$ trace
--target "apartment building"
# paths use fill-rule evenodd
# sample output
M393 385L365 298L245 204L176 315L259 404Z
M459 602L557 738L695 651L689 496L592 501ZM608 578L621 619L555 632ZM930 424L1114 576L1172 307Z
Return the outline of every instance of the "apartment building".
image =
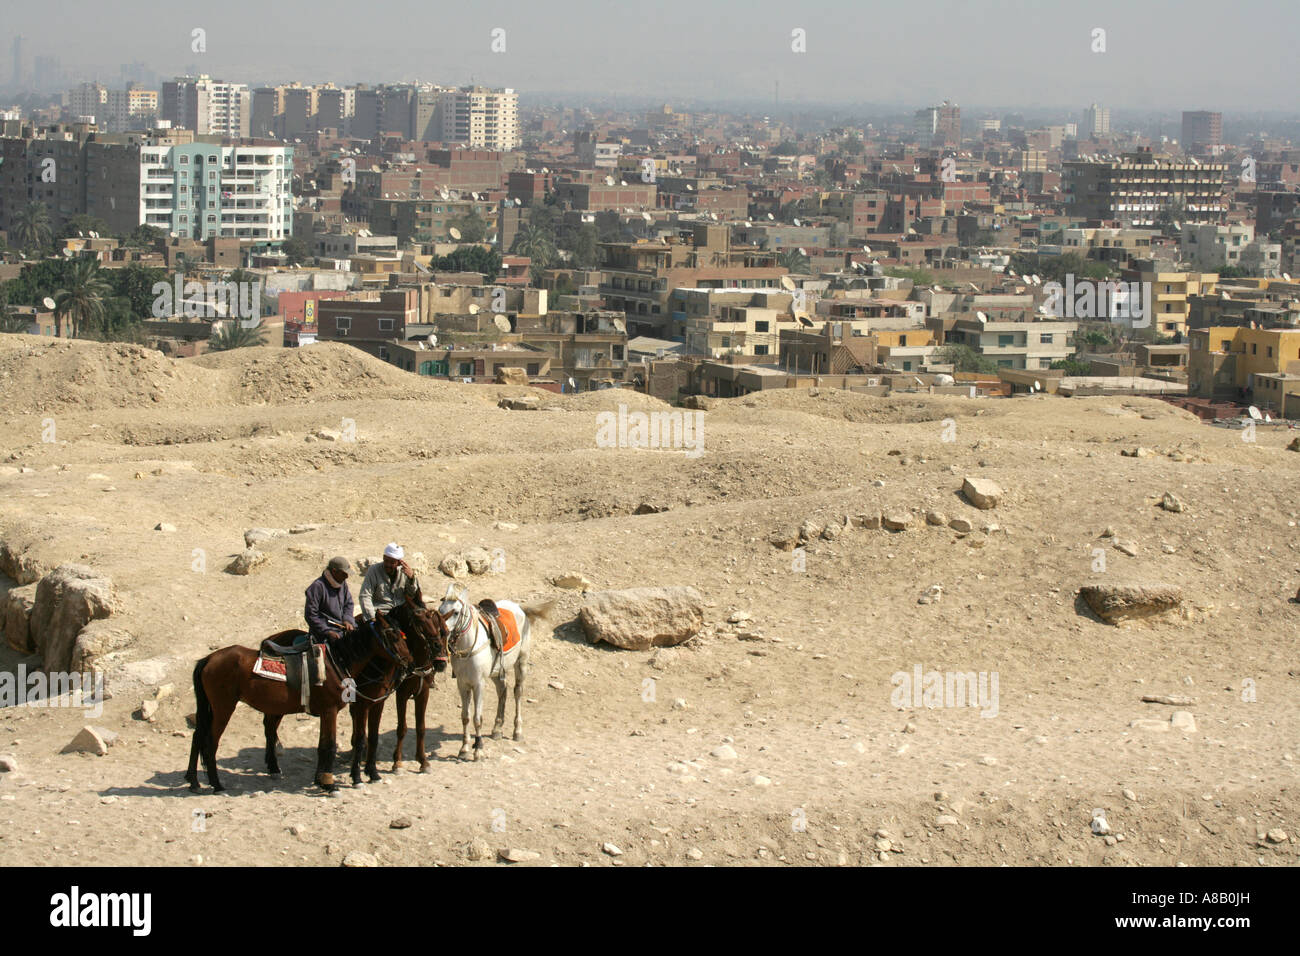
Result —
M960 107L945 100L942 105L925 108L917 111L914 115L914 130L922 145L930 146L959 145L961 141L961 118Z
M384 361L391 361L393 357L392 346L406 340L408 326L417 325L419 318L419 290L412 288L352 293L345 297L319 300L316 305L317 341L333 341L352 345Z
M944 344L965 345L995 361L1000 368L1027 369L1049 369L1052 362L1069 358L1073 353L1072 338L1078 327L1078 322L1053 320L1033 321L981 321L977 315L962 314L957 317L945 334Z
M132 84L125 89L111 89L99 83L81 83L64 94L64 119L74 122L83 117L91 117L100 130L114 132L145 128L157 118L159 106L158 91L140 88Z
M496 231L496 218L500 207L494 201L464 199L456 200L430 199L374 200L370 202L369 221L371 229L378 233L396 237L399 244L404 245L410 241L429 242L454 239L450 233L460 219L475 214L485 220L489 236Z
M1082 123L1079 132L1082 139L1095 139L1110 135L1110 109L1093 103L1084 111Z
M671 338L684 334L685 315L674 315L670 300L674 290L680 288L761 289L774 287L787 270L776 264L776 253L760 251L751 247L732 247L727 226L695 224L689 243L678 240L600 243L602 279L599 290L609 308L626 312L630 332Z
M473 148L508 151L516 148L521 143L518 115L518 94L512 89L488 89L478 85L445 92L441 94L442 130L441 139L446 142L457 142Z
M1155 156L1147 146L1118 160L1087 159L1063 163L1062 196L1071 215L1084 219L1115 220L1134 226L1154 226L1161 213L1169 211L1181 222L1220 222L1228 209L1225 193L1228 171L1227 164L1202 164L1191 161L1178 162Z
M779 334L779 355L781 368L789 373L812 375L851 375L864 374L877 364L877 341L856 323L826 321L818 331L802 328L783 328Z
M686 353L720 358L730 354L778 357L780 347L781 328L793 329L802 327L792 311L793 293L776 287L743 291L706 288L679 288L674 290L672 300L682 316Z
M247 239L255 246L276 247L292 234L293 211L291 187L293 164L293 147L261 144L231 145L197 142L178 146L147 146L140 149L139 182L139 221L177 235L199 240L215 237Z
M1266 277L1279 277L1282 272L1282 244L1256 240L1254 226L1249 223L1224 225L1203 224L1197 225L1187 224L1182 227L1182 256L1199 270L1218 270L1228 267L1242 267Z
M1152 306L1152 326L1158 334L1181 336L1187 333L1191 296L1213 294L1219 280L1216 273L1180 272L1167 269L1163 260L1135 259L1130 268L1123 271L1122 282L1150 283Z
M163 84L160 108L161 118L177 126L192 130L197 135L214 135L232 138L247 138L250 134L252 109L251 94L247 85L216 80L205 74L179 77Z
M1221 112L1196 111L1183 111L1182 116L1182 136L1181 145L1186 153L1205 152L1210 146L1222 145L1222 116Z
M1284 389L1273 385L1278 376L1300 376L1300 330L1258 328L1249 326L1194 328L1189 334L1188 375L1189 394L1213 400L1236 400L1257 401L1263 397L1272 398L1275 409L1280 406ZM1261 378L1272 376L1268 387L1262 387Z
M550 358L550 375L555 378L572 379L578 392L626 381L629 370L626 323L621 313L604 310L593 310L588 312L553 312L542 315L517 315L513 327L523 345L539 350Z

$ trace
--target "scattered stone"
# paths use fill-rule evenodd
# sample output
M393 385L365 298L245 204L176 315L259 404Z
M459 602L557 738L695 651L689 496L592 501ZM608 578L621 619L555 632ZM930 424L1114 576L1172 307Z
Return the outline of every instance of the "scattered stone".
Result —
M166 532L174 532L177 530L176 526L168 523L158 523L154 528L155 531Z
M1103 538L1114 538L1118 532L1111 526L1107 526L1099 536Z
M686 851L686 857L691 860L698 861L703 859L703 853L698 847L692 847Z
M962 493L969 503L980 510L989 510L997 507L1004 493L998 484L989 479L966 477L962 487Z
M591 643L605 642L628 650L646 650L655 646L669 646L679 644L696 635L703 626L704 598L694 587L649 587L590 592L579 616L583 630Z
M237 555L233 561L225 568L226 573L237 575L248 575L268 562L270 556L252 547L248 547Z
M1144 695L1140 698L1143 702L1169 705L1176 706L1190 706L1195 704L1195 699L1183 696L1157 695Z
M519 525L515 523L503 521L498 521L493 524L494 529L504 531L513 531L518 530Z
M82 663L78 646L84 630L97 621L107 618L120 607L111 579L83 565L63 564L38 581L29 621L32 651L41 654L46 671L70 671Z
M757 774L751 777L751 782L754 786L761 787L767 787L771 785L771 780L763 775Z
M839 535L843 529L841 525L833 523L828 523L822 530L820 537L824 540L831 541L835 540Z
M738 610L731 613L728 617L728 623L739 623L751 621L752 617L748 611Z
M351 851L343 859L342 865L347 868L371 868L379 866L379 861L375 855L358 851Z
M492 851L488 843L480 837L476 837L467 844L464 849L464 854L468 860L475 861L482 861L491 859L493 855Z
M1131 789L1127 789L1122 790L1122 795L1127 801L1136 802L1137 800L1136 794Z
M1131 728L1151 732L1166 732L1170 730L1170 726L1169 722L1161 720L1141 718L1131 721L1129 725Z
M1182 607L1183 599L1182 589L1175 585L1124 585L1104 584L1083 586L1080 591L1080 595L1091 610L1104 621L1113 624L1150 617Z
M615 857L622 856L623 852L617 845L607 842L602 844L602 852L610 856Z
M529 383L526 369L519 367L503 367L496 370L494 381L497 385L527 386Z
M1187 711L1176 711L1171 715L1170 722L1171 729L1191 733L1196 732L1196 726L1193 714Z
M324 526L318 523L297 524L288 529L289 535L297 535L312 532L320 529Z
M540 407L540 400L538 396L531 396L508 397L501 398L498 402L498 407L509 410L538 410Z
M800 543L806 543L820 536L823 529L821 525L811 519L807 519L801 525L798 532L798 538Z
M409 818L405 817L400 817L390 821L389 828L396 830L408 829L413 825L413 821Z
M973 526L972 522L964 518L957 517L950 520L948 525L951 529L960 533L968 533L973 530Z
M931 510L926 512L926 524L934 526L943 526L947 524L947 518L942 512Z
M1280 844L1288 841L1288 835L1285 830L1278 828L1270 830L1266 833L1265 839L1270 843L1275 844Z
M1136 557L1138 553L1138 547L1135 541L1115 539L1113 545L1115 549L1131 557Z
M134 715L138 719L152 723L156 721L158 706L157 702L152 700L146 700L141 702Z
M593 586L592 582L584 576L576 572L569 572L554 576L551 583L556 587L564 589L572 589L585 591L590 590Z
M633 511L633 515L657 514L666 512L670 510L670 506L661 502L642 501Z
M0 773L16 773L19 769L16 759L13 755L7 754L0 754Z
M905 512L895 512L887 514L882 517L882 524L885 529L890 531L897 532L904 531L910 528L913 520L912 514Z
M938 827L957 826L959 825L959 821L957 817L952 815L940 815L936 818L935 825Z
M738 755L734 748L727 744L723 744L711 751L711 756L719 760L730 761L738 759Z
M871 513L862 513L855 516L853 522L855 526L867 530L877 530L881 528L882 522L882 515L878 512Z
M332 429L320 429L315 434L316 439L324 441L339 441L342 436L341 431Z
M506 862L515 863L527 862L540 859L541 854L539 852L526 850L517 848L506 848L498 851L498 858Z
M798 545L800 538L798 532L780 531L771 535L768 540L771 545L781 551L791 551Z
M1165 492L1160 503L1160 507L1166 511L1176 513L1181 513L1186 511L1186 505L1181 499L1171 493Z
M86 752L102 756L106 755L109 748L118 740L118 733L101 727L84 726L81 731L59 752L64 753Z
M918 604L925 605L937 603L941 600L943 588L939 585L935 584L930 586L925 593L918 598Z

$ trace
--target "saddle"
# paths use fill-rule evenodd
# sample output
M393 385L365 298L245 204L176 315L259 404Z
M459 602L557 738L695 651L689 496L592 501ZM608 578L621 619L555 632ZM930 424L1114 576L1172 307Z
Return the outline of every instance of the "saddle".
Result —
M311 688L317 678L317 663L308 632L299 630L291 630L277 633L263 640L253 670L255 675L274 680L286 682L291 691L297 691L303 709L311 714L310 701Z
M493 648L499 655L507 653L515 648L519 642L520 636L516 620L512 613L503 613L491 599L482 599L477 606L483 617Z

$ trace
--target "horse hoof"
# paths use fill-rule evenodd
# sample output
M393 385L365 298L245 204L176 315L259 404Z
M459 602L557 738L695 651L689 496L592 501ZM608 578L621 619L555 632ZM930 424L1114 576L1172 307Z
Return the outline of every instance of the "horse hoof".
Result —
M370 783L376 783L380 782L381 778L379 772L368 774L368 779Z
M419 767L417 772L421 774L427 774L429 771L429 765L426 763L422 763Z
M201 785L197 782L190 782L189 786L190 792L197 793L201 792Z
M502 731L499 729L493 732L491 736L492 740L500 741L502 738Z
M524 736L522 731L516 731L513 736L513 741L520 742L524 740Z

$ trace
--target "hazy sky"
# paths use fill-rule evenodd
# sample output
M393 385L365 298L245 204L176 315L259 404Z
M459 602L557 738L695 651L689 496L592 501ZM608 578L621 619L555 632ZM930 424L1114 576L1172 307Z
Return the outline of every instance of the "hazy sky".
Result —
M947 98L965 106L1062 107L1074 114L1093 100L1117 109L1259 111L1300 111L1296 96L1300 5L1296 0L969 0L811 0L652 0L477 0L452 4L412 0L218 0L205 4L135 0L6 0L0 31L0 80L9 81L13 34L25 36L28 68L34 55L54 54L68 72L115 82L121 64L141 60L165 77L194 68L231 81L375 82L417 79L448 84L479 83L535 91L640 94L668 100L771 100L778 81L782 103L882 103L914 108ZM206 29L207 52L191 52L191 32ZM791 31L805 29L807 53L792 52ZM492 29L505 29L505 53L491 53ZM1093 28L1105 29L1106 52L1091 52Z

